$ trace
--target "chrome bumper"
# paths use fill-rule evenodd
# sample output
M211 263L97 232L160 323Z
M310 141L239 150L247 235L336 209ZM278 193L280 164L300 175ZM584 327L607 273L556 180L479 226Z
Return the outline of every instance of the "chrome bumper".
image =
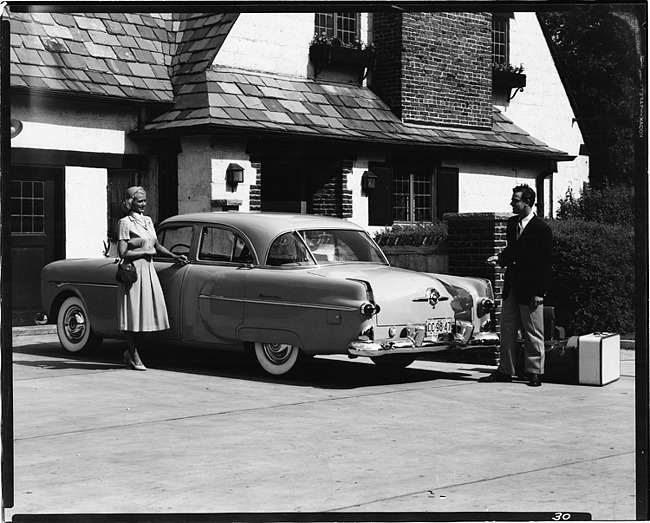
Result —
M353 340L348 347L348 355L356 357L362 356L369 357L378 357L391 354L415 354L432 353L447 350L462 350L471 348L491 346L498 346L500 342L498 334L493 332L480 332L468 340L458 334L454 335L455 339L442 341L430 340L416 336L412 337L388 338L377 340L361 339Z

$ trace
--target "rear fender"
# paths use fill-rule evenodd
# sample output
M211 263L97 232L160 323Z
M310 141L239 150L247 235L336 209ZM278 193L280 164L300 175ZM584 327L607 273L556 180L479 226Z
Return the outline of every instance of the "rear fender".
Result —
M242 343L252 343L256 342L267 343L280 343L294 345L302 348L303 344L298 334L294 332L286 330L258 329L254 328L243 328L238 331L238 336Z

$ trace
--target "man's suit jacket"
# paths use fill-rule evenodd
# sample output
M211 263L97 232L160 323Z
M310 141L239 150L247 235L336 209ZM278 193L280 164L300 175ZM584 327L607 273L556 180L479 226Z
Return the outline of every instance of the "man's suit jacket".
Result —
M513 292L519 304L530 304L534 296L545 296L551 278L552 248L552 234L550 228L540 219L535 214L525 228L519 239L516 238L519 218L515 216L508 220L506 233L507 237L507 246L499 256L499 262L502 267L506 267L503 296L504 298L508 297L510 292Z

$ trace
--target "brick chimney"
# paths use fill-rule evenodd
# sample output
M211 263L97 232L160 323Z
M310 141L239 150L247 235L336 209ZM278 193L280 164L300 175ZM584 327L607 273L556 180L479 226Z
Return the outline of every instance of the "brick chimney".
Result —
M481 128L490 128L492 115L491 108L491 17L489 13L408 13L379 12L373 14L372 26L373 40L377 50L377 62L372 74L371 89L377 93L405 123L411 123Z

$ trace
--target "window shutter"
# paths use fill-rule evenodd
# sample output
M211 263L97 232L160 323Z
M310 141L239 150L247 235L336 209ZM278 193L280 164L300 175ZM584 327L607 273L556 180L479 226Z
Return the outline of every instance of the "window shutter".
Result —
M438 167L436 179L437 197L436 201L437 217L440 220L445 213L457 213L459 209L459 168Z
M368 224L374 226L384 226L391 225L393 221L392 216L391 189L390 185L391 181L391 169L386 167L382 167L375 165L370 165L369 170L377 176L375 189L370 192L368 198Z

